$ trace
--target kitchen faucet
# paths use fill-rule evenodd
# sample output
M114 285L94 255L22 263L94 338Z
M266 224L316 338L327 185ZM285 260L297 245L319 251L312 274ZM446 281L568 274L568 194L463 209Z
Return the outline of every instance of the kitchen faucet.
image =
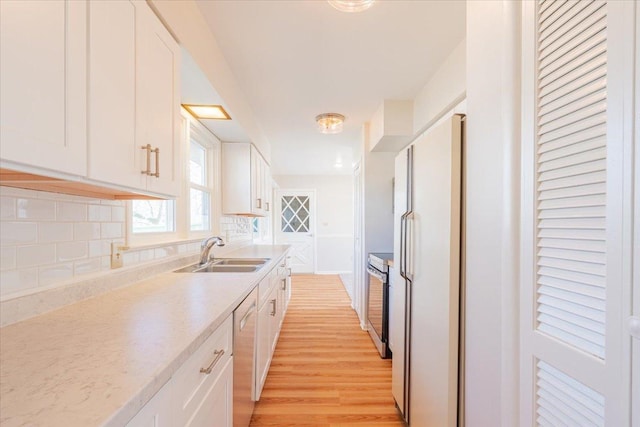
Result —
M201 255L199 265L202 266L209 262L209 256L211 248L215 245L218 246L224 246L225 244L222 238L217 236L214 236L207 238L202 242L201 247Z

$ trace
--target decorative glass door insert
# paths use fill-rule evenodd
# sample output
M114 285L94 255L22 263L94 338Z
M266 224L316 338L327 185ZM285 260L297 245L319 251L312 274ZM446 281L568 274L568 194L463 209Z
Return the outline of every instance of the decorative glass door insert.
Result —
M281 197L281 231L288 233L308 233L310 230L310 203L309 196L296 196L290 195Z

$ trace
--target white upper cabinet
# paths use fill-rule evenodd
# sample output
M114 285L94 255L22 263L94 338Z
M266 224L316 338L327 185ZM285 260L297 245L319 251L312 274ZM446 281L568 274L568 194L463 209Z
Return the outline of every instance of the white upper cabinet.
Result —
M0 156L3 160L81 176L86 174L86 1L72 0L54 0L43 2L33 2L2 0L0 4L0 140Z
M180 154L179 145L179 47L144 1L123 2L92 2L90 6L90 65L89 70L90 92L89 127L89 178L174 197L179 191Z
M137 164L140 150L135 150L136 141L135 134L136 124L135 103L136 73L136 7L132 2L126 1L111 2L100 1L89 3L89 94L89 177L94 179L135 188L144 188L145 182Z
M76 187L59 184L56 191L67 189L71 192L88 187L94 197L100 194L130 198L140 194L156 197L176 197L180 188L180 153L179 46L145 1L57 0L36 2L1 0L0 4L1 28L1 56L0 119L1 139L0 158L3 168L77 183Z
M150 145L155 149L153 171L156 175L149 177L147 190L157 193L176 195L180 192L180 121L180 89L179 82L180 50L178 45L167 30L143 1L144 11L140 10L138 22L136 86L137 128L137 143L140 147Z
M254 146L248 143L222 143L222 204L223 214L230 215L265 216L269 215L270 203L267 189L270 185L271 178L267 164Z

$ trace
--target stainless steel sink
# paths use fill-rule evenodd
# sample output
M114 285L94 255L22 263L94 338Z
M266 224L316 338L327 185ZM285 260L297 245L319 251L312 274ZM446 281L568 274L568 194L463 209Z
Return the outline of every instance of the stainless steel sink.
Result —
M269 259L268 258L254 259L250 259L218 258L203 266L196 264L190 265L174 271L180 273L213 273L217 272L224 273L230 273L253 272L260 270Z
M270 259L266 258L247 259L235 258L217 258L212 261L212 264L217 265L263 265Z

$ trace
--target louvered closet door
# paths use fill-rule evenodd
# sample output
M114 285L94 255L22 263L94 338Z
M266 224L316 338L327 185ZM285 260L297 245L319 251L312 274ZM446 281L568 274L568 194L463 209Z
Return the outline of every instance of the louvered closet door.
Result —
M628 355L621 337L624 287L622 281L623 212L620 159L622 155L619 80L623 74L616 43L625 43L618 35L625 2L544 0L537 2L525 2L523 83L525 87L523 133L523 249L521 385L522 425L559 426L627 426L629 393L624 375L628 373Z

